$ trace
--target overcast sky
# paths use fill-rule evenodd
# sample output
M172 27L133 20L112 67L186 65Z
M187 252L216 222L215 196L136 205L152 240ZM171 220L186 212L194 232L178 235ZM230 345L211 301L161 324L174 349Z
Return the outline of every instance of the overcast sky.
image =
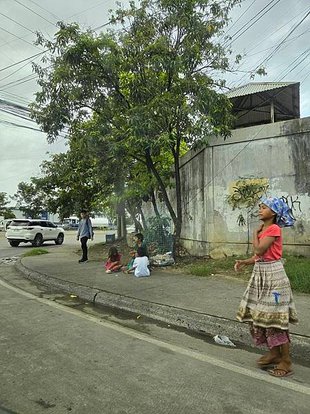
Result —
M240 65L235 66L236 73L225 76L229 87L234 87L250 82L249 72L266 60L265 64L268 75L254 81L301 81L301 117L310 116L309 94L310 90L310 49L309 44L310 22L310 4L309 0L243 0L241 7L237 6L231 15L232 19L228 32L233 38L232 48L235 54L239 53L245 55ZM0 99L26 105L30 103L37 88L36 82L32 77L32 70L30 60L6 69L4 68L40 52L40 48L33 45L36 30L42 31L45 35L52 37L57 29L55 23L59 20L76 21L85 28L95 28L107 22L109 9L115 8L116 0L0 0ZM64 138L52 145L47 144L46 137L43 133L24 127L39 128L36 124L0 111L0 191L12 195L16 192L18 183L22 181L29 181L30 177L38 175L40 162L48 157L47 152L54 153L66 150ZM126 5L128 1L121 2ZM39 57L33 61L38 62ZM249 29L242 33L250 25Z

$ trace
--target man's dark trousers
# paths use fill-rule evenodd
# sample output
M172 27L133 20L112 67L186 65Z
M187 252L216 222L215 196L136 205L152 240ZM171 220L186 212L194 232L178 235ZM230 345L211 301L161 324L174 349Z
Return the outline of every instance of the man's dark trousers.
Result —
M80 239L82 251L82 259L80 260L84 261L88 260L88 250L87 245L88 237L83 237Z

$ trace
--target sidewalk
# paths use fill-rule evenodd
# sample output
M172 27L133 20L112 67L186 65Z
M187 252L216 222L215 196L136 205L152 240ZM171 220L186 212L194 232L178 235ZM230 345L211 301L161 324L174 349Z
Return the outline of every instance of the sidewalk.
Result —
M17 268L27 277L61 290L78 295L81 298L94 303L119 309L142 315L174 325L183 327L212 335L221 334L229 336L231 340L246 345L252 345L247 325L236 321L235 316L242 295L246 286L246 282L221 276L199 277L173 272L169 272L169 268L154 269L150 278L135 278L134 276L121 273L106 274L102 262L90 261L86 263L79 264L77 254L59 250L45 255L24 258L16 264ZM300 321L298 326L291 325L293 354L310 361L310 295L294 293L294 297Z

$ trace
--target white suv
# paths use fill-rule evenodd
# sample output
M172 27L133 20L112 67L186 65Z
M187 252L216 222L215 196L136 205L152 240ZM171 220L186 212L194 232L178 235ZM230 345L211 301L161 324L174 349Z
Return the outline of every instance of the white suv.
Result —
M64 229L47 220L33 219L13 219L7 229L5 236L12 247L16 247L22 242L30 242L33 246L37 247L41 246L43 242L48 241L55 241L56 245L61 245L64 240Z

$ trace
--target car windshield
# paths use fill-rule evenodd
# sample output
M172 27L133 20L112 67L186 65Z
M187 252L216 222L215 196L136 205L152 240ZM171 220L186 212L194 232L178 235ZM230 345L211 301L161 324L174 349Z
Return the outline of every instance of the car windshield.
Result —
M21 226L23 227L25 226L29 226L31 223L27 220L22 220L18 221L12 221L10 224L10 226L19 226L17 227Z

